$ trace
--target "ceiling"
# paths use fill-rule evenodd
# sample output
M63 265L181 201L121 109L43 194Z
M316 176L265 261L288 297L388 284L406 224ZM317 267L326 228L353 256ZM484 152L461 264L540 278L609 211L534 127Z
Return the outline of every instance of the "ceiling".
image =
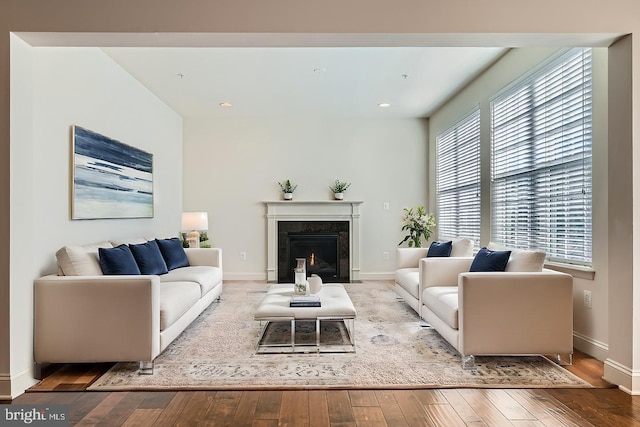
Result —
M141 83L183 117L198 116L221 117L325 116L391 118L408 118L427 117L448 99L509 50L503 47L149 47L102 47L105 52ZM223 108L220 103L230 103L233 107ZM386 108L380 108L381 103L391 104Z

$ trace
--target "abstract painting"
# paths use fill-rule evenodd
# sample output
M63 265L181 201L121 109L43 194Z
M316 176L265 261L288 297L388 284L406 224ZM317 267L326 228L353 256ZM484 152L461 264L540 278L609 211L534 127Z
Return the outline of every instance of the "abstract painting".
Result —
M72 219L149 218L153 217L153 155L144 151L78 126L73 126L73 154Z

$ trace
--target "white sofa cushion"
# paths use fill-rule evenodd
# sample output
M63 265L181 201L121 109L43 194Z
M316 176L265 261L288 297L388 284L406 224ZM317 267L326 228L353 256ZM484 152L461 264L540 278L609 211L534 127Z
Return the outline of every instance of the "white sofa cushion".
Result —
M203 296L216 286L216 285L222 281L222 271L219 267L205 266L191 266L187 267L183 267L172 270L167 273L160 276L161 283L170 282L196 282L200 287L201 296Z
M81 246L67 246L63 247L56 252L56 256L60 273L65 276L91 276L104 275L99 263L98 248L113 248L112 244L107 241L100 242Z
M466 238L457 238L452 240L452 249L450 257L466 257L473 256L474 242L472 239Z
M201 293L199 284L194 282L165 282L160 284L160 330L162 331L169 327L193 306L200 298Z
M511 254L505 270L507 272L539 272L543 269L546 256L545 251L532 250L516 249L508 248L494 242L489 242L487 249L494 251L511 250Z
M395 282L413 296L417 299L419 299L419 268L403 268L395 271Z
M428 308L450 327L457 330L458 328L458 308L459 304L458 299L458 286L434 286L425 289L422 296L422 303Z

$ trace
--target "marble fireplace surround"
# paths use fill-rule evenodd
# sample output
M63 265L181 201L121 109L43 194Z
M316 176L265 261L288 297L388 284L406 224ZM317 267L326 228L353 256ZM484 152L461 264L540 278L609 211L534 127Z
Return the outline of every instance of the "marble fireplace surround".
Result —
M278 264L277 260L278 248L278 221L349 221L350 282L360 282L360 209L361 201L269 201L264 202L267 208L267 281L276 283L278 279Z

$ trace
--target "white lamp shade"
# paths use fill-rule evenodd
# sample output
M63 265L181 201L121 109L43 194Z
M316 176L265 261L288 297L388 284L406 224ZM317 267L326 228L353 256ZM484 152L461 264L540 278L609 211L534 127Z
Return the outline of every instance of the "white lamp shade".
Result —
M182 231L201 230L208 230L208 212L183 212L182 215Z

